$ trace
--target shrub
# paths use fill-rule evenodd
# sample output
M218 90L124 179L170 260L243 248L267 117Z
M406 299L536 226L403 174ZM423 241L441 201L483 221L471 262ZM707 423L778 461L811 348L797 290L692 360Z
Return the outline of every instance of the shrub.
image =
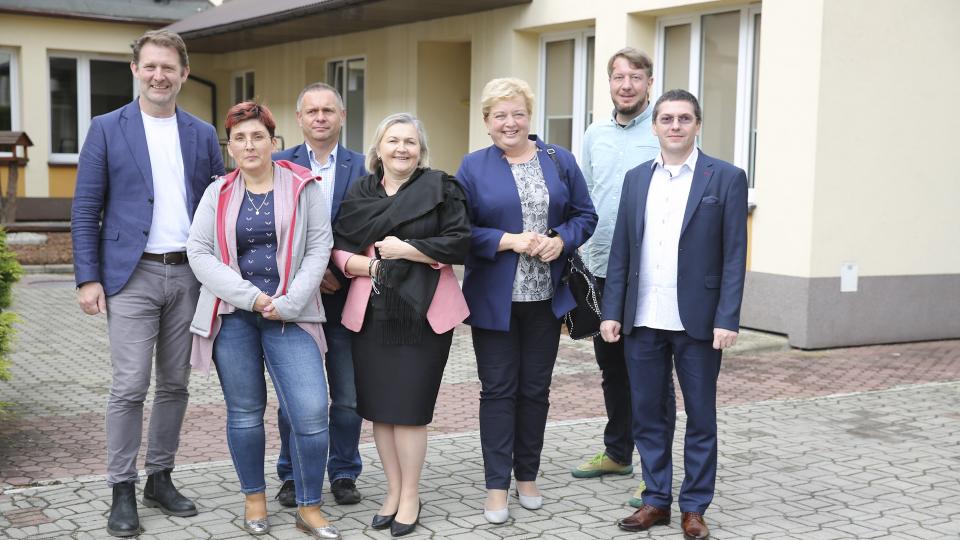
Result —
M9 357L15 332L13 325L17 318L16 314L9 312L4 312L3 309L9 307L12 301L12 295L13 285L23 276L23 269L17 261L14 254L6 247L6 230L0 227L0 380L7 380L11 376L8 368L10 364Z

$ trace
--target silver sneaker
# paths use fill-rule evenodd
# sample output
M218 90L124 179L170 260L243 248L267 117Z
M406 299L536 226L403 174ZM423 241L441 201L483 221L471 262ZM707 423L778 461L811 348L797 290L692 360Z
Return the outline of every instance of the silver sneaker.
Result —
M296 528L311 535L315 538L325 540L339 540L342 538L340 532L335 526L331 525L320 527L312 527L304 521L298 511L296 514Z

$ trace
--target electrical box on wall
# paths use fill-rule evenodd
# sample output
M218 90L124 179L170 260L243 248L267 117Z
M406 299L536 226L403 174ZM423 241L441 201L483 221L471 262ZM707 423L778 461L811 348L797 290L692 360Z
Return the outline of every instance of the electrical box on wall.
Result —
M840 286L841 292L857 292L858 288L858 267L856 263L850 262L845 262L841 264L840 275Z

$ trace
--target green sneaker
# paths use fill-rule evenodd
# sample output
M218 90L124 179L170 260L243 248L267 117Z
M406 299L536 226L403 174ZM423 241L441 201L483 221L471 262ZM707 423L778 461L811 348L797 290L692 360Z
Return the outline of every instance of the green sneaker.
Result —
M636 508L640 508L643 503L642 498L642 494L646 487L645 483L642 479L638 487L635 491L632 498L628 502L629 506Z
M572 476L576 478L589 478L598 477L605 474L610 474L627 475L633 473L633 466L629 464L625 465L620 464L607 457L603 451L586 462L571 470Z

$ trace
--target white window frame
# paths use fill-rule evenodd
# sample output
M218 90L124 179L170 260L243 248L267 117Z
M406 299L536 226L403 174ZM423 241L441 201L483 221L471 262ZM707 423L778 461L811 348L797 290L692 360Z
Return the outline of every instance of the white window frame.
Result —
M734 164L746 171L749 167L750 151L750 132L752 93L753 53L754 47L760 45L754 43L755 15L761 13L761 5L754 4L718 8L680 16L662 17L657 20L657 33L655 59L655 66L664 66L665 57L665 32L667 27L689 24L691 28L690 39L690 55L689 92L700 98L702 69L701 54L702 45L701 32L702 18L707 15L722 13L739 12L740 17L737 84L736 117L736 132L734 140ZM655 91L657 96L663 95L663 77L656 77L655 82ZM749 202L754 203L754 188L750 187L748 194Z
M546 71L547 67L546 56L546 48L548 43L559 41L574 40L574 61L572 82L573 88L571 151L579 161L582 148L582 142L584 133L587 128L585 119L588 106L586 102L587 58L587 39L595 36L595 28L585 28L579 30L541 34L540 38L539 53L538 97L536 114L537 120L535 125L536 131L541 137L545 137L546 131Z
M51 136L48 160L49 164L77 164L79 160L79 153L57 153L52 151L52 126L53 116L49 114L52 109L52 104L49 85L50 75L50 58L67 58L76 60L77 70L77 115L78 149L82 148L91 122L90 85L90 60L112 61L129 64L129 58L120 56L85 53L54 51L49 51L46 58L47 86L46 99L48 115L48 127ZM138 97L139 93L136 80L131 73L131 83L133 98Z
M11 55L10 68L10 89L11 111L11 131L21 131L20 97L19 92L19 73L18 50L6 47L0 47L0 52ZM11 152L0 152L0 157L12 157Z
M254 100L256 96L236 96L236 79L241 78L242 82L242 86L245 90L245 77L248 73L254 75L254 95L256 92L256 77L255 70L249 69L232 72L231 79L231 91L233 104L239 103L243 101Z
M364 88L362 102L362 108L364 115L361 129L365 132L366 122L366 112L368 111L367 88L369 88L369 83L368 76L370 72L366 55L346 55L336 57L328 58L325 63L325 82L335 88L334 81L329 79L330 68L331 64L343 63L346 75L346 69L350 62L357 61L364 61ZM348 137L348 126L346 121L342 123L340 137L340 142L345 145ZM350 114L351 106L346 92L342 92L337 88L343 102L348 115ZM361 140L362 140L365 133L361 133Z

